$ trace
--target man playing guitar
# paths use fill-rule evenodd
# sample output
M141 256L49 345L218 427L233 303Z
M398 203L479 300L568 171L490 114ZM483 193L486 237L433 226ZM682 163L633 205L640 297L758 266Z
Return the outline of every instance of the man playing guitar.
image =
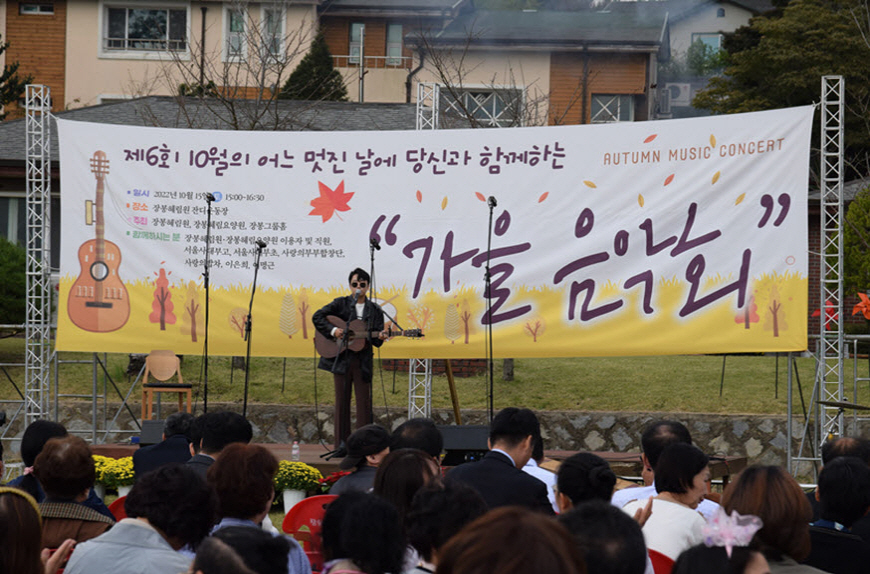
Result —
M356 429L372 422L372 409L373 345L379 347L388 336L384 331L384 317L382 309L366 297L370 286L370 276L364 269L356 268L348 275L352 295L337 298L313 314L312 319L315 327L320 334L340 344L340 352L334 357L321 357L318 368L332 372L334 377L335 391L335 445L337 450L350 434L350 406L352 390L356 395ZM356 351L348 347L349 332L347 325L358 318L366 324L366 334L376 333L376 336L369 336L360 350ZM344 322L344 326L336 326L336 322ZM331 315L334 321L328 320Z

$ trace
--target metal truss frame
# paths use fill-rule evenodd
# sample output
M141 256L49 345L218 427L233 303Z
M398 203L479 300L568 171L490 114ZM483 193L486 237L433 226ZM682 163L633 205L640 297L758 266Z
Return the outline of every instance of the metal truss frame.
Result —
M431 129L439 129L440 85L433 83L418 83L417 88L416 113L416 130Z
M50 147L50 88L42 85L27 85L25 94L26 152L26 313L25 331L26 337L25 364L25 425L50 415L51 321L52 300L50 247L51 176Z
M821 402L843 402L845 397L843 355L844 351L843 266L843 191L844 107L845 84L843 76L823 76L821 80L820 163L820 288L819 304L820 314L819 336L817 340L815 377L813 390L805 416L804 428L796 456L792 456L791 432L793 420L791 391L789 395L788 464L790 472L796 472L794 462L812 462L816 471L821 462L820 447L829 438L844 436L844 410Z

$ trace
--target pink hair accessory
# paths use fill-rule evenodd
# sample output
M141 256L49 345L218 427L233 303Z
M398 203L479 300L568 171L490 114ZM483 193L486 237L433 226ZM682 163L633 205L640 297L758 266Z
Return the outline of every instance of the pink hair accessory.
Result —
M709 547L725 547L727 555L731 558L732 548L736 546L748 546L756 532L762 528L763 523L759 517L752 515L741 515L734 511L729 516L721 506L709 520L702 530L705 545Z
M23 471L23 475L25 475L25 476L33 473L34 467L32 466L28 466L30 467L25 467Z

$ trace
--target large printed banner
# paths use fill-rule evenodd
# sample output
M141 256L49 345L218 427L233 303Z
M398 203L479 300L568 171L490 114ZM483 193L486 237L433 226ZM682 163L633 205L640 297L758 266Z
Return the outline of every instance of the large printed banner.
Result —
M181 130L105 125L59 120L63 212L58 349L75 351L202 353L205 330L204 266L206 259L207 195L212 193L209 352L221 355L245 354L244 326L254 280L256 241L264 242L252 315L252 351L257 356L312 356L312 313L335 297L349 295L348 274L354 268L375 269L375 298L402 329L422 329L425 338L394 338L382 347L382 357L484 357L487 325L492 325L494 354L501 357L602 356L801 350L807 341L807 181L813 107L699 119L560 127L412 132L253 132ZM491 309L488 313L484 279L489 265L492 284Z

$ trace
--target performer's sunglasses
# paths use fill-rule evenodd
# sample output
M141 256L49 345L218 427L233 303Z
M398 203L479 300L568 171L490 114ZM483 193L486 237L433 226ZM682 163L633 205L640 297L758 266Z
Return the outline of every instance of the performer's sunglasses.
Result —
M362 281L358 282L351 282L351 286L355 288L359 287L360 288L366 288L367 286L367 282L365 281Z

